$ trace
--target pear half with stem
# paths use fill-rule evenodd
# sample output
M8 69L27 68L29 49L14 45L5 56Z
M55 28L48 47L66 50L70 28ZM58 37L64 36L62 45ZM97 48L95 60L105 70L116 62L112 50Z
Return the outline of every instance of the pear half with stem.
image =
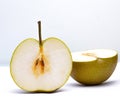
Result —
M40 28L41 22L38 22L39 28L39 41L35 40L37 39L29 38L23 41L18 45L13 54L11 59L10 66L10 72L13 79L18 86L24 90L30 92L52 92L58 89L64 85L68 79L70 75L72 68L72 58L71 53L69 49L65 44L64 42L57 38L52 37L48 38L43 41L42 42L41 33L41 26Z
M85 85L94 85L99 84L107 80L112 74L115 69L115 68L117 64L118 56L118 52L114 50L110 49L92 49L94 50L89 50L81 52L76 52L72 53L73 63L73 67L71 75L76 81Z

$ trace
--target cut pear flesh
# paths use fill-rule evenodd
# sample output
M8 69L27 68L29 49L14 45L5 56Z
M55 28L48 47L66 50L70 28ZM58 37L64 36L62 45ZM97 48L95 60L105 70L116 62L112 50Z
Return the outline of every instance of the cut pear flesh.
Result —
M23 89L27 91L38 91L49 92L54 91L63 86L68 79L72 69L72 57L70 52L66 45L60 40L56 38L49 38L43 41L43 45L40 50L39 43L37 40L30 38L32 39L27 39L20 43L16 49L15 50L12 57L10 67L10 71L13 79L18 86Z
M96 49L92 50L88 50L83 52L76 52L72 53L73 61L77 61L75 62L80 61L82 62L87 61L91 61L95 60L99 58L108 58L113 57L117 55L117 51L112 50L108 49L110 50L106 49Z
M73 63L73 67L71 75L75 80L86 85L100 84L101 83L109 78L113 72L117 64L118 56L118 52L114 50L108 49L95 49L93 50L89 50L81 52L76 52L72 53Z

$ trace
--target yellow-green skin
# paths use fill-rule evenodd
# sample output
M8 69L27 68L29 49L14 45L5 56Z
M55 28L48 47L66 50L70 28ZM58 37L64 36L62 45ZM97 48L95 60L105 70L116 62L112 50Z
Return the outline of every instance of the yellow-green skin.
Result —
M108 79L112 74L115 69L116 65L117 65L118 55L118 53L116 56L107 58L98 58L97 60L86 62L77 62L73 61L73 67L71 75L73 79L77 80L76 81L85 85L95 85L100 84Z

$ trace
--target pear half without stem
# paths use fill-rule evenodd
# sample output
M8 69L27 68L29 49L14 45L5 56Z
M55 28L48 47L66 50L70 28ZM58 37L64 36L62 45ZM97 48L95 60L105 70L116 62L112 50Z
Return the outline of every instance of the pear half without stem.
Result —
M73 78L74 79L78 82L85 85L93 85L100 84L105 81L111 76L115 69L117 64L118 58L118 52L114 50L110 49L92 49L94 50L90 50L79 52L74 52L72 53L73 63L73 67L71 75Z

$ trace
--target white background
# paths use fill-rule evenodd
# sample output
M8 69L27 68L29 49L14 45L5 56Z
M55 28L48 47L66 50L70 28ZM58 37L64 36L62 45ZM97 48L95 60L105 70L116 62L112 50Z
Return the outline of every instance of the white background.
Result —
M0 65L9 64L10 59L13 51L18 44L23 40L30 37L37 38L38 38L37 27L37 21L40 20L42 21L42 29L43 39L44 39L51 36L58 37L64 41L68 46L72 52L75 51L79 51L88 49L99 48L109 48L118 50L120 53L120 44L119 46L120 40L120 0L0 0Z
M42 27L43 39L53 36L61 39L67 44L71 51L79 51L88 49L99 48L109 48L118 50L120 52L120 22L120 0L0 0L0 65L8 65L13 51L18 44L23 40L30 37L38 38L37 29L37 21L40 20L42 21ZM48 94L42 93L27 93L18 88L13 81L11 77L9 72L9 68L0 66L0 100L21 101L27 100L32 101L38 100L43 101L65 101L63 100L72 101L77 101L75 100L84 101L120 101L120 72L120 65L118 65L114 73L108 81L101 85L97 86L92 86L88 87L80 85L71 79L59 90L57 92Z

